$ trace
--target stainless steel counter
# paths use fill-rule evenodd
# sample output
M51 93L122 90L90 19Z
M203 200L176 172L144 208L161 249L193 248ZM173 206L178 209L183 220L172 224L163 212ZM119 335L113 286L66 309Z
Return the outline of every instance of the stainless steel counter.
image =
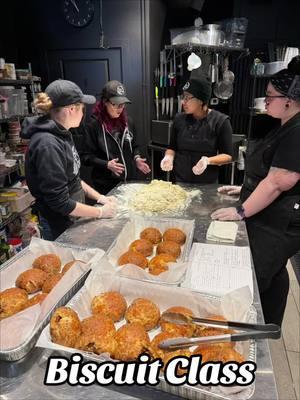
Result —
M49 388L43 384L47 360L50 355L55 355L52 351L35 348L24 358L16 362L1 362L0 369L0 398L4 400L17 400L62 399L69 400L80 399L93 400L97 399L118 400L130 400L136 398L147 400L157 398L161 400L171 400L180 398L148 387L119 387L112 385L108 389L96 384L88 387L72 387L66 384ZM59 237L58 241L88 247L97 247L107 250L124 225L126 218L111 220L80 220ZM195 225L194 242L206 242L206 232L210 222L210 213L217 208L234 205L235 201L231 197L217 194L216 190L217 185L200 186L202 193L194 199L186 211L175 217L195 219ZM260 341L257 345L257 366L255 391L252 400L274 400L278 398L271 360L267 341ZM244 222L240 222L235 246L249 246ZM256 283L254 283L254 305L258 314L258 323L263 322L263 318ZM183 185L184 187L196 189L194 185ZM118 194L119 189L117 187L111 194Z

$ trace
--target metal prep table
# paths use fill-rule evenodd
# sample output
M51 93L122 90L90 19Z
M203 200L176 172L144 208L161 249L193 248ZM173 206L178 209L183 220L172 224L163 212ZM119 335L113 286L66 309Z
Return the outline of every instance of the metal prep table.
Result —
M113 400L153 399L166 400L180 399L179 397L147 387L132 386L128 387L118 387L113 385L108 388L96 384L86 387L77 386L73 387L66 384L50 387L44 386L43 382L48 357L54 354L53 351L38 348L34 348L26 357L16 362L1 362L0 371L0 398L4 400L21 400L59 399L72 400L77 399L94 400L98 399ZM107 250L124 225L127 219L104 220L86 220L81 219L63 234L59 237L58 241L78 245L90 247L97 247ZM206 234L210 221L210 213L217 208L234 205L234 200L228 196L220 195L216 192L217 185L208 185L200 187L189 185L183 185L184 187L201 189L202 193L200 197L194 199L186 211L178 217L183 218L195 219L195 225L194 242L206 242ZM277 400L278 398L269 349L268 342L264 340L257 343L257 366L255 386L255 392L251 400ZM246 230L244 222L239 222L239 228L235 245L240 246L249 246ZM264 322L255 278L254 276L254 305L258 314L258 323ZM118 193L117 187L110 194Z

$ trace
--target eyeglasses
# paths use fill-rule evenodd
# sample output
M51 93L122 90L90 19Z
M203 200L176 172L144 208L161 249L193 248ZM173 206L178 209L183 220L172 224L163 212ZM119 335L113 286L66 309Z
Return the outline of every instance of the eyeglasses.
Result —
M265 94L265 99L280 98L284 98L287 96L281 95L271 95Z
M115 104L110 101L109 102L114 109L121 109L125 107L125 103L119 104Z
M196 97L193 96L190 96L184 95L186 96L181 96L181 100L185 102L188 102Z

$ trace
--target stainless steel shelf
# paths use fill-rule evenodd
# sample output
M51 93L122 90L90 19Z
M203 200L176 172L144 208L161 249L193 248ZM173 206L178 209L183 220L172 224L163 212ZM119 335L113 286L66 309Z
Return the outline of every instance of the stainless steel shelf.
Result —
M207 51L208 52L236 52L249 54L249 49L247 48L237 48L226 46L220 46L210 45L189 43L174 45L167 45L166 44L165 49L169 50L174 49L183 50L187 50L187 51L195 49L202 49Z
M36 82L40 82L42 80L38 79L21 80L17 79L0 79L0 86L15 86L30 85Z

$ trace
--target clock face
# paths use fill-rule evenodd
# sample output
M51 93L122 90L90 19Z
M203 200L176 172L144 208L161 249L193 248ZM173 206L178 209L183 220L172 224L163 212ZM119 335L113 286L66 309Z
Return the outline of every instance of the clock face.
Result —
M76 27L83 27L89 24L93 18L94 14L94 5L92 0L63 0L63 10L64 16L67 22L72 25Z

